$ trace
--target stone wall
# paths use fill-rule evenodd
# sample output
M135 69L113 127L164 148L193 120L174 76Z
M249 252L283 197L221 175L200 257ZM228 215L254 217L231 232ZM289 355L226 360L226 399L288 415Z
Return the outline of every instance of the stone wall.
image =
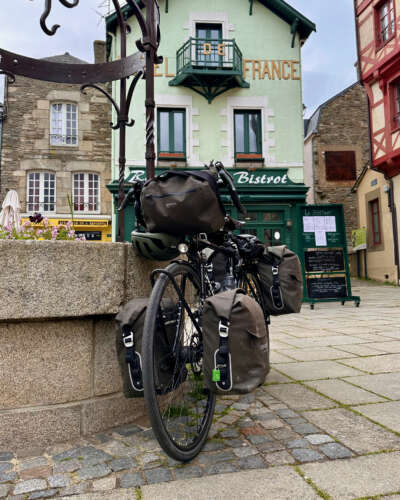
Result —
M121 381L116 357L114 316L121 304L134 297L147 297L151 291L149 275L153 268L166 266L134 256L129 244L117 243L89 243L38 241L0 241L0 261L4 263L0 279L0 422L0 444L5 449L40 449L57 442L69 440L131 422L143 417L145 411L143 399L126 400L121 392Z
M358 178L364 167L369 163L369 149L368 116L365 89L358 83L323 106L318 127L318 132L313 139L313 159L315 203L340 203L344 205L344 210L348 245L351 246L351 230L358 228L357 211L357 194L350 191L355 181L326 181L324 151L336 151L353 150L356 154L356 173Z
M26 178L29 171L48 171L56 173L56 214L70 214L66 196L72 194L72 176L74 172L92 172L100 175L100 193L101 205L100 214L111 216L111 196L105 186L110 182L111 142L110 122L111 118L111 106L107 99L99 92L93 89L87 89L84 93L80 92L80 85L70 85L34 80L18 76L14 84L8 84L7 91L8 116L3 125L3 145L1 154L0 187L0 201L4 198L7 189L15 189L19 194L22 212L26 212L27 183ZM78 145L50 145L50 109L53 102L75 103L78 107ZM95 42L95 54L97 59L104 57L104 43ZM73 59L69 54L65 57Z

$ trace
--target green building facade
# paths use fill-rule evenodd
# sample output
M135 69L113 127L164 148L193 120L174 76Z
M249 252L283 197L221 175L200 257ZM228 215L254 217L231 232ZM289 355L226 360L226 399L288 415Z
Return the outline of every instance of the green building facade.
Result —
M170 168L201 168L212 159L221 161L231 170L242 201L248 209L245 231L255 233L268 244L286 243L296 250L296 204L304 203L307 188L304 184L302 83L301 78L301 46L315 28L314 24L282 0L211 0L204 2L193 0L160 0L161 45L158 52L165 60L155 68L156 135L157 171ZM145 86L139 84L134 95L132 116L135 120L135 126L127 129L127 163L126 180L144 179L145 137ZM115 60L119 54L119 34L115 13L107 17L109 60ZM128 4L123 9L132 29L127 38L128 54L137 52L135 41L140 38L138 26ZM113 134L112 179L118 179L118 131ZM133 226L132 211L125 216L125 230L128 237ZM109 188L116 196L117 180ZM113 92L117 97L118 85L114 84Z

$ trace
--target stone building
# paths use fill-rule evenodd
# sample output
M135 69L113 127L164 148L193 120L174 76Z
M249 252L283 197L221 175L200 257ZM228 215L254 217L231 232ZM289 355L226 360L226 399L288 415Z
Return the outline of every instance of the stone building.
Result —
M351 230L358 228L357 209L357 196L351 189L365 166L369 161L368 112L365 91L359 83L355 83L319 106L309 120L305 120L305 139L304 143L305 165L305 182L309 187L307 202L312 204L341 203L344 207L347 241L351 248Z
M64 224L72 218L68 198L73 200L74 226L77 232L82 233L90 240L111 241L111 197L105 186L110 180L109 166L111 159L111 137L109 125L111 118L110 106L105 97L93 89L87 89L84 93L80 92L80 86L46 82L17 76L15 84L8 84L6 89L7 119L3 125L3 146L1 156L0 187L0 200L4 199L7 189L15 189L20 197L22 217L38 212L47 217L54 224ZM87 64L67 53L45 59L54 63ZM94 43L95 63L105 62L105 42L98 41Z

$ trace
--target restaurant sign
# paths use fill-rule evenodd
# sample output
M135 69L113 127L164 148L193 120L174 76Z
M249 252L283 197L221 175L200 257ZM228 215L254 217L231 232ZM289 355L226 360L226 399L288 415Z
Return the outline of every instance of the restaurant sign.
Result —
M287 174L287 169L260 169L251 171L244 169L239 170L237 169L227 169L233 178L234 180L234 184L238 187L254 186L255 187L278 186L284 186L293 184ZM131 169L126 182L132 182L137 180L142 181L146 181L146 174L144 169ZM156 173L157 175L169 169L156 169Z

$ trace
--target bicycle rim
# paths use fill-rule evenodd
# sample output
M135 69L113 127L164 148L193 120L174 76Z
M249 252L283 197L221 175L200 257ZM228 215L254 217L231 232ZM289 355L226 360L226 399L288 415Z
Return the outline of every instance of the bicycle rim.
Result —
M154 286L147 310L144 327L145 334L143 340L143 379L146 404L153 431L161 446L168 455L177 460L184 461L190 460L199 453L207 437L212 421L215 404L215 395L210 393L204 385L202 367L202 335L196 328L194 323L201 323L202 304L199 292L199 278L190 266L174 262L165 269L173 276L180 292L184 298L194 316L191 318L171 281L165 274L161 274ZM168 348L160 354L160 345L165 345L166 336Z

